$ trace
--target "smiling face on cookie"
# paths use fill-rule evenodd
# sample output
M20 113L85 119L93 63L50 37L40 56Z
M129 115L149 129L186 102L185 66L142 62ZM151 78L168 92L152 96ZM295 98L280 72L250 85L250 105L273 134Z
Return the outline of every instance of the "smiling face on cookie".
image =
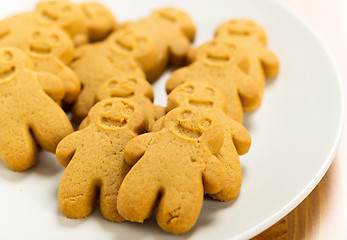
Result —
M125 74L123 75L119 75L116 77L111 78L103 82L98 89L96 95L96 101L100 101L107 98L119 97L120 98L126 98L130 99L136 97L143 96L153 101L153 91L149 83L143 78L132 76L129 74Z
M158 48L155 42L150 38L146 36L131 29L124 28L110 35L107 40L112 50L119 54L128 55L133 56L144 70L145 71L154 68L157 63L158 57Z
M0 48L0 83L4 83L10 81L16 73L19 70L24 68L30 66L30 61L28 57L20 50L15 48L7 47L5 48Z
M179 9L173 8L162 8L155 11L150 15L153 17L157 17L161 19L165 20L177 25L182 31L189 39L191 41L193 41L195 36L196 30L195 26L192 20L188 14L183 11Z
M208 66L218 67L223 68L226 66L231 64L242 65L246 60L245 54L236 46L233 44L229 43L219 40L213 40L205 43L193 50L192 55L192 59L193 61L197 60L201 60Z
M78 5L74 3L67 0L55 0L53 1L44 1L37 3L35 11L37 21L40 25L47 26L53 26L60 27L67 31L71 36L81 32L85 27L85 17L82 10L80 9Z
M50 55L55 56L61 59L66 61L72 58L74 49L72 40L70 38L66 33L58 28L46 27L38 27L31 32L28 37L27 44L27 50L31 55L46 57Z
M190 82L181 84L177 87L169 94L167 104L167 111L171 110L178 107L190 107L196 109L223 109L225 105L225 98L223 94L215 88L207 83L199 82Z
M132 130L137 133L142 133L147 130L148 126L148 121L146 116L143 110L139 105L132 101L127 99L115 98L110 98L102 101L98 103L91 109L89 115L88 113L89 122L93 122L100 128L107 131L115 131L125 129Z
M233 36L246 37L253 36L257 38L262 44L266 45L267 40L265 31L262 27L253 21L245 19L234 19L220 25L217 30L216 33L217 36Z

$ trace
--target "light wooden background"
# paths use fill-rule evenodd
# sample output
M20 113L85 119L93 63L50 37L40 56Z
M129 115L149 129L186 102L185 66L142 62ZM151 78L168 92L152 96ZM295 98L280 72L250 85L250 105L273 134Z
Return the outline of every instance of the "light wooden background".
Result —
M347 240L347 139L347 123L346 123L341 141L335 159L327 173L311 194L296 208L279 222L254 238L253 240L284 239L345 240ZM335 59L343 78L345 94L347 97L347 9L347 0L277 0L283 1L303 16L320 35L330 49Z

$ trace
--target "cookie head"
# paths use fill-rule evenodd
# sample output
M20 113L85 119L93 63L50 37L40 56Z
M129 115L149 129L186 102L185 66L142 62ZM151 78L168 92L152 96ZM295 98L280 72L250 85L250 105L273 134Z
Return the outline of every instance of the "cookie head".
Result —
M28 43L27 50L31 55L46 57L50 55L55 56L63 60L67 61L72 59L74 50L73 42L70 38L65 32L58 28L48 27L38 27L31 32L28 37Z
M219 26L216 32L216 36L238 36L242 37L243 36L247 37L248 36L252 36L256 37L259 41L265 45L267 41L266 34L264 30L260 25L255 22L251 20L245 19L235 19L224 23Z
M82 11L77 4L74 3L67 0L56 0L52 1L42 1L37 3L35 11L37 21L41 24L47 26L55 26L64 28L70 34L76 34L81 26L84 25L85 18Z
M203 44L195 49L194 49L191 57L193 61L198 60L202 60L207 66L220 67L222 68L226 66L231 64L242 65L246 60L245 54L234 44L219 40L213 40Z
M188 107L183 107L181 108L177 108L169 112L165 117L164 124L164 128L167 128L175 135L180 138L190 142L203 143L207 144L212 151L213 152L218 151L223 143L223 137L224 135L222 126L216 117L212 113L199 111Z
M175 24L179 26L183 33L188 37L190 41L193 41L196 33L196 29L194 24L191 18L188 14L181 10L176 8L169 7L167 8L162 8L155 11L151 14L151 16L160 18L161 19L168 21Z
M157 63L158 55L158 49L156 43L150 38L145 35L136 32L131 29L124 28L114 33L109 36L108 41L110 45L112 50L118 53L126 55L130 55L134 57L144 70L154 68Z
M22 51L18 49L9 47L4 47L6 48L0 48L0 83L4 83L10 81L18 71L24 68L29 67L31 66L31 62L27 55Z
M148 121L146 116L143 110L139 105L132 101L127 99L115 98L110 98L102 101L96 104L90 111L88 117L90 122L95 122L98 127L104 130L111 131L115 131L123 129L128 129L133 131L138 134L142 133L146 131L148 127Z
M206 83L200 82L195 81L184 83L178 86L168 95L167 106L167 111L171 110L178 107L190 107L196 109L223 109L225 105L225 98L222 93L212 86Z
M129 74L125 74L123 75L118 75L117 77L113 77L103 82L99 87L96 94L96 101L100 101L104 99L117 97L120 98L129 98L127 99L135 98L141 96L148 98L152 101L154 97L152 88L150 84L143 78L137 76L133 76Z

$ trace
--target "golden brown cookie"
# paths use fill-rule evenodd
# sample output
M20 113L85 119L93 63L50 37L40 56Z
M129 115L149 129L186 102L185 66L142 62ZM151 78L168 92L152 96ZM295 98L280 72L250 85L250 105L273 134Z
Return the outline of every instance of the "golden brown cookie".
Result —
M116 23L113 13L105 6L97 2L85 2L80 4L80 7L84 14L86 19L86 24L88 33L88 37L90 42L102 41L105 37L115 29Z
M219 152L216 155L223 165L227 176L221 191L215 194L210 194L214 198L223 201L228 201L238 196L242 182L242 171L238 155L242 155L247 153L251 144L251 139L246 129L241 124L227 116L224 111L225 107L225 98L223 94L211 85L203 82L190 82L188 83L184 83L175 88L168 96L167 107L166 109L168 112L173 109L179 107L190 107L198 111L211 113L221 121L224 131L224 138L223 145Z
M125 73L144 78L145 76L142 70L131 56L118 54L111 50L109 46L106 42L101 42L97 43L84 45L76 49L76 55L74 61L69 65L76 74L82 85L82 90L73 107L73 119L77 122L81 121L87 116L88 112L95 102L95 95L98 88L105 80L123 75Z
M27 39L26 44L23 48L34 63L34 69L37 71L41 71L50 73L60 78L64 84L66 92L63 101L69 105L75 101L80 91L81 85L76 75L66 64L70 63L73 57L74 51L73 43L70 37L63 31L58 28L44 27L37 27L29 34Z
M168 63L175 66L179 66L185 63L188 52L190 48L190 44L195 35L195 27L193 22L189 15L181 10L174 8L163 8L155 11L148 17L135 22L126 23L119 26L120 29L125 28L130 29L142 36L146 36L154 41L158 48L158 58L157 62L163 63L162 69L158 73L160 74Z
M166 89L169 94L175 87L185 82L198 81L208 83L223 93L226 98L226 113L233 119L242 123L243 119L243 109L251 109L259 102L259 90L252 79L244 72L240 66L243 62L244 57L235 45L217 40L212 40L200 46L193 50L192 57L194 61L191 65L179 69L174 72L167 81Z
M130 165L134 165L125 178L120 188L117 203L119 212L126 220L141 222L152 214L153 210L158 206L156 216L159 226L166 231L177 234L186 232L193 227L199 215L202 205L205 192L212 194L219 192L225 180L225 171L220 161L214 154L218 153L223 143L223 126L213 114L196 111L190 108L176 108L168 113L164 118L163 128L159 132L142 134L127 143L125 150L125 159Z
M124 160L124 150L126 143L137 135L147 131L148 123L146 115L141 107L131 100L115 98L109 98L98 103L92 108L87 117L89 125L82 130L73 133L69 135L60 142L57 148L56 155L60 164L66 168L60 183L58 193L58 201L60 209L68 218L78 218L87 217L91 212L95 206L98 199L101 212L106 219L117 222L125 221L117 212L117 197L119 188L130 167Z
M41 73L35 72L30 68L32 65L28 56L22 51L18 49L9 47L7 48L0 48L0 150L0 157L8 168L17 171L22 171L27 169L36 163L36 142L44 149L54 153L58 142L73 131L69 120L62 109L49 97L45 94L39 82L43 79L45 89L58 98L58 96L64 96L64 86L53 76L46 73Z
M97 102L102 100L108 98L116 97L129 99L134 101L142 107L146 112L148 116L149 126L151 127L158 118L162 117L165 113L165 108L160 106L153 105L153 97L154 99L153 91L151 86L145 78L137 77L130 74L124 74L117 77L110 78L102 83L99 87L96 93L96 100Z
M160 57L158 47L151 37L141 33L142 32L138 33L130 28L123 28L117 31L116 31L109 36L106 41L112 50L117 54L124 55L128 55L134 58L138 63L145 73L147 80L151 82L157 79L161 74L167 63L164 59Z
M260 25L253 21L245 19L235 19L226 22L220 25L217 30L215 36L216 39L221 39L236 45L239 48L247 54L249 64L247 72L254 80L260 91L261 96L258 103L253 108L259 106L261 102L265 84L265 77L274 77L278 74L279 68L279 61L277 57L273 52L266 48L267 39L265 31ZM252 111L252 107L248 109Z
M88 42L86 18L82 10L79 5L71 1L67 0L54 0L52 1L42 1L38 2L34 11L34 15L36 23L40 26L50 26L58 27L62 29L70 35L76 45L79 45Z

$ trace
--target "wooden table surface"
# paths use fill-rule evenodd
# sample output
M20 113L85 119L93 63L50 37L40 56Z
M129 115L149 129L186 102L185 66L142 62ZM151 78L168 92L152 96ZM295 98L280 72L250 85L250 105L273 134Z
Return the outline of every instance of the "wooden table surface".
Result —
M339 240L347 239L347 137L347 119L345 119L345 126L340 144L335 158L329 170L311 194L297 207L280 221L265 231L254 238L252 240L271 239L304 239ZM277 0L283 1L306 19L321 37L329 48L338 66L342 76L344 85L344 92L347 97L347 88L347 0Z

